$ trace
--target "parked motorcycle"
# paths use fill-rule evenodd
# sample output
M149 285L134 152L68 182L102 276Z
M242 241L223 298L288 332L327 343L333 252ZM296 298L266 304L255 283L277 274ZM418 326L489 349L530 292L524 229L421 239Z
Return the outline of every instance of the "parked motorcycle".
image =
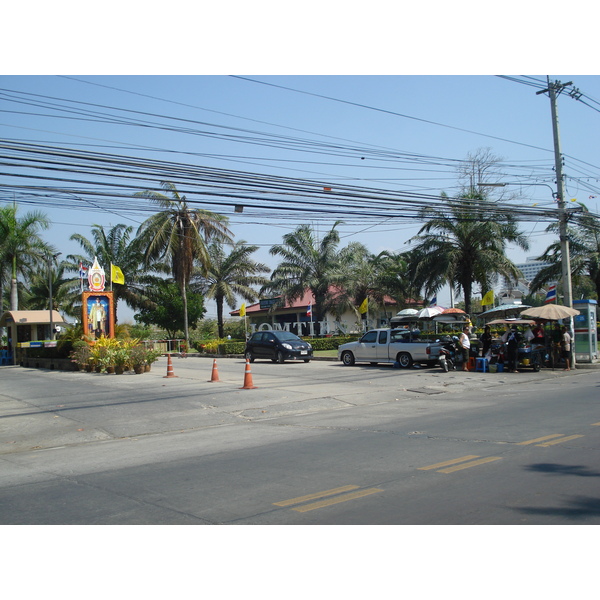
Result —
M439 349L439 355L438 359L441 367L444 372L447 372L451 370L456 370L456 359L458 338L454 336L451 338L447 337L436 341L440 344Z

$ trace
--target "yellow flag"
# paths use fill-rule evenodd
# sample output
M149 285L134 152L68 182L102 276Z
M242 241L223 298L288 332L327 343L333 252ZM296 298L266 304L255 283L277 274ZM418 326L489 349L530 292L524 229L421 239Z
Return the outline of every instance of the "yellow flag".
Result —
M111 264L111 279L113 283L124 284L125 284L125 280L124 275L120 267Z
M363 302L361 304L359 308L359 313L363 314L367 312L368 308L368 298L365 298Z
M492 305L494 300L494 295L493 290L489 290L484 296L481 301L481 305L484 306L488 305Z
M240 317L244 317L246 314L246 307L245 303L243 303L240 309L239 314Z

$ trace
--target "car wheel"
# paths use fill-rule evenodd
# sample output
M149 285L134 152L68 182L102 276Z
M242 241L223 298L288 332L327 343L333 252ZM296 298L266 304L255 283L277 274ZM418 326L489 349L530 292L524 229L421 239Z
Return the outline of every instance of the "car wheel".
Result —
M305 363L309 363L310 361L310 359L303 359Z
M352 352L347 351L342 353L341 359L344 365L349 366L353 366L355 363L355 359L352 353Z
M255 358L250 351L249 351L245 353L245 358L251 362L252 364L255 360Z
M408 368L414 363L410 354L405 352L403 352L398 354L397 358L397 362L398 362L401 368Z
M277 352L277 357L276 359L279 364L283 364L285 359L283 353L280 351Z

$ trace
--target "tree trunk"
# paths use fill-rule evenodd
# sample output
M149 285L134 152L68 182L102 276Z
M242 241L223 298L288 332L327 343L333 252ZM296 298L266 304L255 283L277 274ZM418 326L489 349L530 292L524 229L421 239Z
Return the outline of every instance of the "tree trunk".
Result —
M188 321L187 298L186 287L184 282L181 288L184 316L184 335L186 346L189 350L189 334Z
M462 285L464 295L465 311L471 318L471 303L472 283L470 281L462 283Z
M16 256L13 256L12 261L12 276L11 280L10 301L10 310L14 311L18 310L18 298L17 279Z
M118 301L119 299L117 294L113 291L113 332L117 324L117 307Z
M223 302L224 300L222 296L216 296L215 300L216 300L217 311L218 331L218 335L220 339L224 338L223 310Z
M4 314L4 303L3 299L4 295L4 287L2 282L0 279L0 316ZM5 335L5 329L4 327L0 327L0 341Z
M14 311L18 310L18 296L17 281L15 277L11 279L10 302L10 311Z

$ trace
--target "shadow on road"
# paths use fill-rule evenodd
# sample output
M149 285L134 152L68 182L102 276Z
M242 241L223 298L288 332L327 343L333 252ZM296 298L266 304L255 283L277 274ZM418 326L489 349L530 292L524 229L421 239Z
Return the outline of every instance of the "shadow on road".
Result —
M579 519L591 517L595 517L600 515L600 498L581 496L571 499L565 507L523 507L516 510L522 513L532 515L543 515L560 517L564 517L572 519Z
M528 466L527 470L531 471L567 475L572 475L584 477L600 477L600 472L596 471L592 471L585 467L578 465L564 465L553 463L539 463Z

